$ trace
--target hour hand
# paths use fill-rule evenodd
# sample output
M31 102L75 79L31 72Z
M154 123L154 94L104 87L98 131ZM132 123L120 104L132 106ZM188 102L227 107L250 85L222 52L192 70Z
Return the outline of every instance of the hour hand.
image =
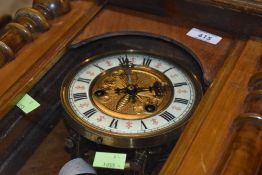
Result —
M164 85L162 84L158 81L157 81L152 85L154 86L149 87L149 90L155 92L155 95L160 97L164 95L163 94L169 89L169 86L164 84Z
M106 89L100 88L102 89L97 89L96 92L95 90L93 94L97 97L101 97L106 96L110 94L114 94L115 93L114 90L110 89Z
M118 94L121 93L127 93L127 88L126 87L124 88L117 88L113 91L116 91L114 92Z
M132 74L130 69L127 69L126 72L127 72L128 84L131 85L132 83L132 75L130 74Z
M162 84L158 81L155 81L153 85L147 88L139 87L137 89L137 93L142 92L147 92L145 91L154 92L156 96L162 96L169 88L169 86L164 84Z

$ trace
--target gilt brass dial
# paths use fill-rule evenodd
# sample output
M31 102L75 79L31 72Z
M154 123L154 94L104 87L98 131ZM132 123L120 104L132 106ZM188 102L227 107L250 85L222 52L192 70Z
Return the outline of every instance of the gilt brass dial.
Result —
M132 120L137 119L144 119L157 114L168 106L173 96L173 91L172 84L166 76L159 71L142 66L129 65L131 66L119 66L106 71L98 76L92 84L90 90L90 95L91 99L96 107L106 114L110 116L120 119Z
M112 53L95 57L87 60L73 69L66 78L63 84L61 93L63 105L69 115L68 120L72 127L81 133L88 139L95 141L99 138L103 144L120 147L146 147L160 144L173 136L175 130L180 126L186 122L197 102L202 94L201 87L196 77L186 70L175 63L170 61L165 58L145 53L133 51L125 51L118 53Z

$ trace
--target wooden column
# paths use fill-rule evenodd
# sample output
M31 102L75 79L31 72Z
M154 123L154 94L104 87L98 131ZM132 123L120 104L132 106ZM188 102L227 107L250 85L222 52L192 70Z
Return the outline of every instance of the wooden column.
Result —
M69 0L33 0L33 8L23 8L17 11L13 21L6 25L6 29L4 33L0 37L0 68L6 64L11 61L15 58L15 54L27 43L33 41L33 34L39 32L43 32L49 29L50 25L48 21L53 19L68 12L70 8Z
M261 95L258 94L259 90L255 88L261 87L261 79L255 78L257 73L261 70L260 63L261 63L262 43L261 39L250 39L241 50L238 54L232 53L225 63L212 84L209 88L194 114L191 120L182 135L164 167L161 171L160 175L191 175L193 171L196 175L216 174L221 173L221 167L225 169L222 173L227 172L229 163L224 163L233 159L225 157L231 152L235 158L237 150L245 146L240 143L239 148L232 147L237 140L243 142L247 137L252 139L248 142L260 145L261 139L261 127L253 126L248 123L239 126L239 129L233 132L232 127L240 114L252 114L261 116ZM248 159L244 161L248 167L252 168ZM238 136L243 134L243 130L248 132L240 139ZM260 154L260 148L253 150ZM249 84L254 81L253 85ZM235 159L242 161L238 158Z
M4 42L3 46L7 46L2 51L0 47L0 56L5 66L0 69L0 80L1 84L0 89L0 119L2 119L5 115L22 97L29 89L35 85L38 81L60 58L71 42L77 35L105 5L104 1L98 2L94 0L88 1L70 1L71 10L66 14L52 20L47 20L51 17L45 19L50 27L51 26L49 30L43 33L36 33L32 35L32 42L25 45L21 44L25 42L24 35L19 34L18 29L7 30L3 37L7 40L7 35L12 46L21 46L21 49L15 48L13 49ZM54 15L48 15L55 17L65 13L67 10L63 11L62 9L68 9L70 6L61 6L61 8L50 9L58 13L48 13ZM49 5L41 2L54 2L52 1L34 1L33 10L34 12L36 8L40 9ZM20 18L25 24L29 24L25 27L29 30L31 23L35 24L27 15L25 21L22 14ZM7 64L6 60L10 61L7 52L14 53L19 50L19 51L16 55L16 58ZM44 16L48 16L47 13L37 11ZM9 35L8 32L15 32L15 35ZM10 40L12 38L16 38L14 42ZM20 13L25 14L23 9ZM40 20L36 16L36 20ZM2 40L0 38L0 46ZM53 1L58 3L59 1ZM65 0L60 2L66 2ZM28 20L28 23L24 22ZM20 22L18 25L21 26Z
M253 75L250 79L248 85L249 93L246 97L244 104L244 113L239 116L235 121L233 125L233 138L231 142L227 152L225 158L221 160L221 166L219 166L218 171L222 170L220 174L223 175L237 175L241 174L250 175L255 175L259 173L261 167L262 159L262 74L260 64L258 64L258 72Z

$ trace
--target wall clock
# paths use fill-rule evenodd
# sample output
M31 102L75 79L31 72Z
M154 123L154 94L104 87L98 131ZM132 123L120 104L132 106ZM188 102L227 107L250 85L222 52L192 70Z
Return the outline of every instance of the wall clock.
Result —
M68 71L61 88L61 98L63 106L67 114L65 118L68 125L73 131L82 137L90 141L108 148L118 150L149 150L169 143L176 139L180 132L182 126L187 122L200 99L203 92L203 78L200 66L195 58L184 48L179 44L161 37L149 34L133 32L117 33L102 36L91 41L92 48L97 48L98 51L94 53L89 58L84 57L81 63ZM90 47L85 41L77 47ZM134 155L132 159L137 159Z

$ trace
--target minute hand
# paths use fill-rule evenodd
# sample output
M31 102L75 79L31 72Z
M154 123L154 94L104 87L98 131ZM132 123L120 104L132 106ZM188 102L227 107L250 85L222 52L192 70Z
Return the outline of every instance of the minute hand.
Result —
M128 67L126 71L128 79L128 84L131 85L132 83L132 73L130 69Z

